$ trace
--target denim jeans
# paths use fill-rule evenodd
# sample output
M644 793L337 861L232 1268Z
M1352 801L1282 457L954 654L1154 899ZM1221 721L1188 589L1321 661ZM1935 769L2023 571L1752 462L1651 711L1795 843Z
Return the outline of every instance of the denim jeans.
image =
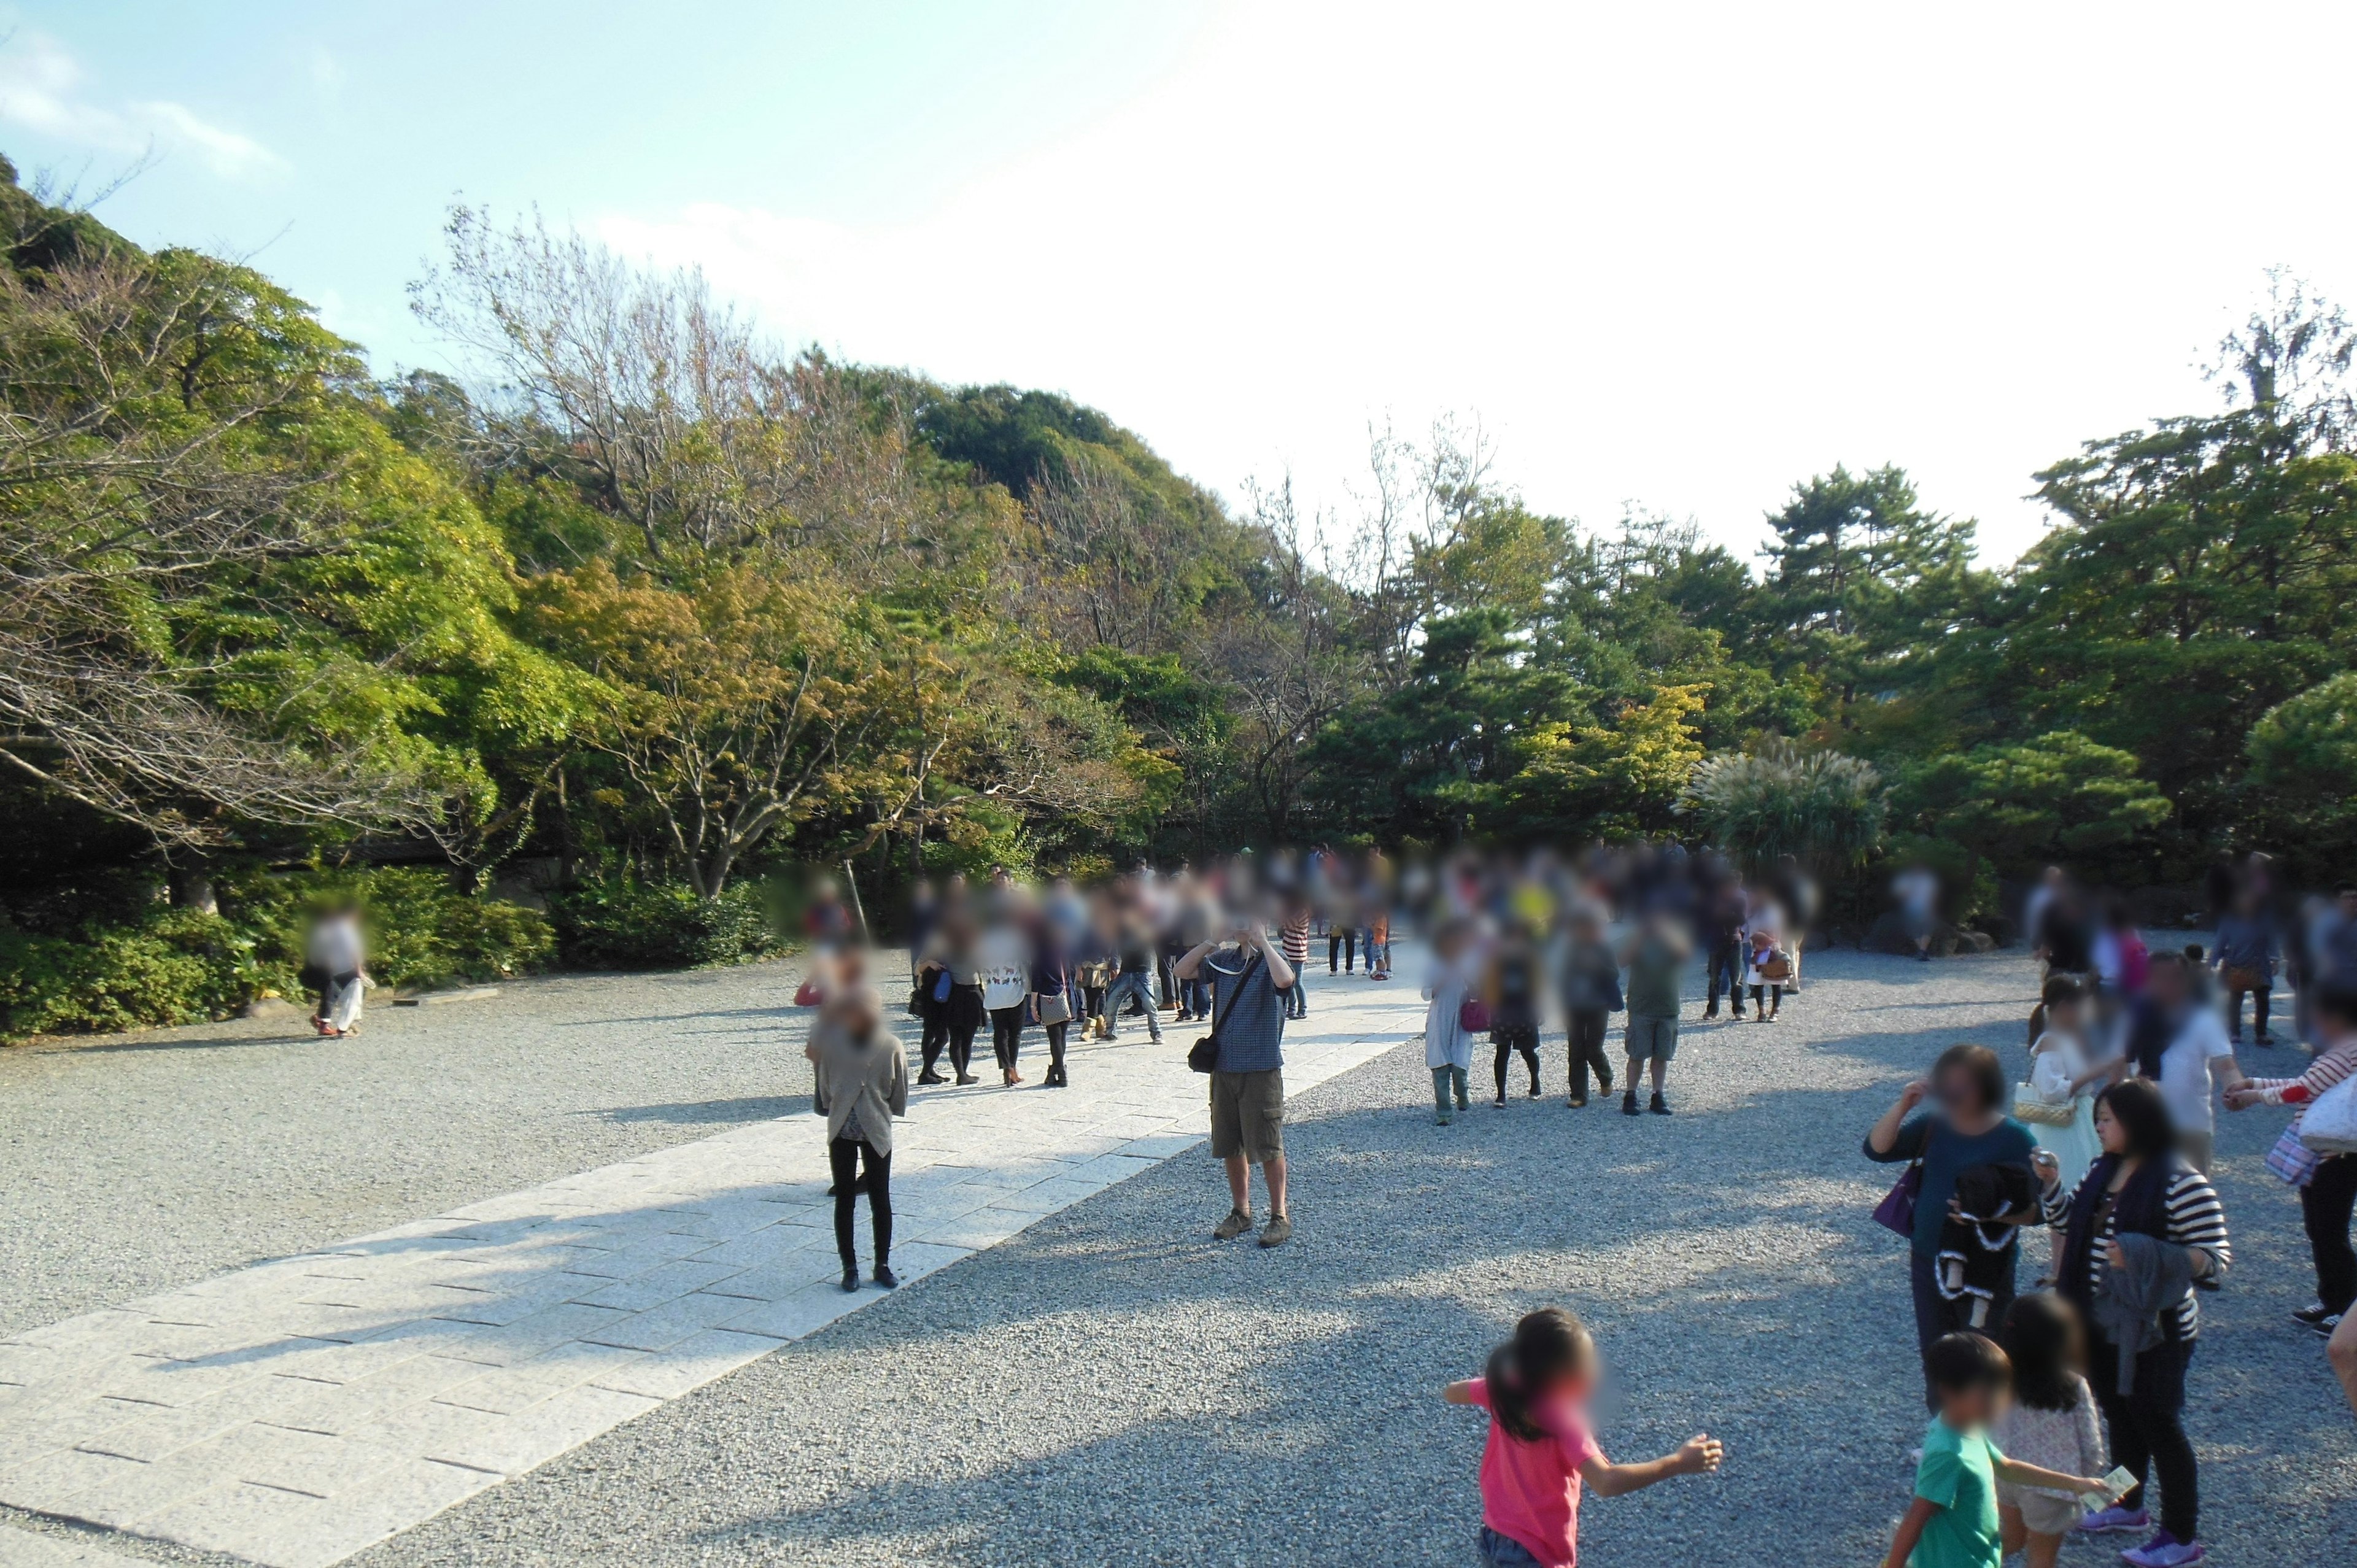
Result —
M1121 1011L1130 997L1135 996L1139 1000L1151 1038L1158 1042L1161 1036L1154 975L1151 971L1140 972L1132 971L1118 974L1105 994L1104 1015L1108 1028L1117 1033L1120 1027Z
M1485 1568L1543 1568L1539 1559L1519 1541L1484 1524L1478 1539L1479 1563Z

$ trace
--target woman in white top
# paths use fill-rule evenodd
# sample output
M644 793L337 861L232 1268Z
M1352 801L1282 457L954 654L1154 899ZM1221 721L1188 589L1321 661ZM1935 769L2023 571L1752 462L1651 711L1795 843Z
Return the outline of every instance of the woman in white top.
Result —
M981 937L976 954L984 1005L992 1022L994 1049L1004 1083L1010 1086L1022 1082L1016 1066L1030 1001L1030 960L1034 943L1021 922L1021 912L1003 906L995 912Z
M2093 1062L2088 1036L2085 993L2077 980L2060 972L2047 979L2032 1023L2030 1087L2045 1105L2069 1105L2072 1119L2066 1126L2029 1120L2027 1124L2038 1144L2056 1156L2066 1189L2074 1190L2102 1150L2093 1118L2096 1093L2117 1074L2118 1061ZM2059 1276L2061 1261L2062 1230L2056 1227L2050 1231L2051 1249L2049 1272L2041 1285Z

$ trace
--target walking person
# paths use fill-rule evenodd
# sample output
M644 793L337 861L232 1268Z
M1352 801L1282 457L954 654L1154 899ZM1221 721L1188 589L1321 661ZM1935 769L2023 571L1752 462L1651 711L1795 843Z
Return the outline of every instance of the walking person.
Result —
M920 1084L944 1083L937 1069L938 1053L945 1044L956 1083L968 1087L979 1081L969 1070L974 1037L987 1015L984 1001L979 949L980 937L968 905L962 899L949 903L929 943L928 955L920 969L920 987L938 1010L938 1027L928 1018Z
M314 924L307 940L307 972L314 979L318 997L313 1020L318 1035L339 1039L357 1030L369 982L365 968L365 944L361 928L361 911L356 904L344 903L331 909Z
M1476 1544L1482 1568L1570 1568L1577 1560L1578 1514L1585 1489L1608 1498L1637 1491L1674 1477L1714 1473L1724 1460L1721 1442L1700 1433L1663 1458L1618 1465L1607 1459L1593 1433L1589 1401L1598 1380L1599 1359L1587 1328L1565 1308L1544 1308L1520 1318L1512 1339L1491 1353L1482 1377L1448 1383L1440 1395L1448 1404L1484 1408L1491 1416L1479 1474L1483 1521Z
M1495 1053L1493 1070L1498 1107L1506 1104L1508 1074L1512 1056L1519 1052L1527 1068L1530 1097L1537 1100L1542 1092L1538 1056L1542 963L1527 926L1516 920L1500 940L1486 964L1482 994L1490 1017L1491 1036Z
M2183 1426L2187 1369L2196 1347L2201 1315L2194 1280L2222 1274L2231 1260L2223 1208L2207 1178L2178 1152L2175 1126L2158 1087L2133 1078L2110 1086L2098 1097L2096 1126L2104 1152L2073 1192L2062 1189L2053 1155L2036 1155L2047 1219L2068 1228L2061 1290L2088 1324L2088 1380L2105 1418L2113 1455L2137 1483L2115 1504L2085 1516L2079 1528L2091 1533L2138 1533L2150 1527L2145 1483L2157 1471L2161 1495L2160 1527L2145 1544L2121 1553L2134 1568L2181 1568L2207 1554L2198 1540L2199 1483L2195 1452Z
M2327 1091L2357 1076L2357 972L2341 969L2317 984L2309 1007L2319 1039L2328 1042L2307 1071L2297 1078L2255 1078L2227 1091L2226 1105L2235 1112L2262 1104L2295 1106L2293 1120L2266 1158L2268 1168L2297 1189L2317 1281L2317 1301L2293 1315L2296 1323L2329 1337L2344 1326L2357 1299L2357 1249L2351 1244L2352 1210L2357 1210L2357 1154L2321 1154L2305 1144L2300 1135L2308 1107Z
M1049 1052L1049 1066L1042 1081L1046 1088L1070 1087L1066 1057L1068 1030L1076 1013L1077 988L1064 933L1055 923L1043 920L1039 927L1031 966L1028 1009L1030 1021L1041 1025Z
M1671 1113L1664 1093L1666 1074L1677 1047L1681 983L1692 949L1674 918L1654 915L1626 941L1618 959L1628 972L1626 997L1628 1015L1624 1045L1628 1076L1622 1112L1633 1116L1640 1113L1637 1102L1641 1077L1650 1069L1652 1086L1651 1112L1663 1116Z
M1215 1064L1210 1077L1211 1152L1224 1164L1232 1199L1232 1210L1212 1233L1219 1240L1232 1240L1253 1229L1250 1167L1261 1166L1271 1214L1258 1239L1262 1248L1275 1247L1289 1240L1293 1230L1286 1202L1286 1168L1283 1146L1284 1099L1282 1038L1286 1014L1282 994L1299 984L1297 972L1272 942L1262 921L1243 918L1233 926L1226 944L1208 940L1178 960L1179 978L1206 975L1213 985Z
M834 1230L845 1292L856 1292L861 1282L854 1239L856 1202L865 1192L870 1207L874 1283L888 1290L899 1283L889 1264L893 1221L889 1181L894 1118L907 1113L908 1066L899 1038L882 1026L880 1006L872 990L861 984L848 987L825 1003L804 1050L813 1065L814 1105L827 1119L829 1163L834 1179Z
M1031 975L1035 940L1029 930L1019 896L1010 895L1001 900L981 939L978 954L983 1004L992 1026L994 1054L1004 1085L1011 1087L1023 1081L1017 1069L1022 1036L1032 1007Z
M2097 1060L2089 1042L2088 1001L2078 979L2058 972L2044 982L2040 1004L2033 1015L2029 1087L2037 1093L2039 1105L2028 1108L2018 1094L2015 1115L2027 1123L2039 1147L2056 1156L2064 1186L2074 1187L2102 1152L2093 1123L2095 1091L2117 1075L2119 1063ZM2040 1283L2046 1286L2059 1279L2062 1257L2062 1231L2050 1228L2049 1269ZM2067 1114L2067 1122L2057 1119L2057 1112Z
M1297 974L1306 972L1310 951L1310 930L1313 910L1308 897L1297 890L1283 907L1280 933L1284 954ZM1286 1018L1295 1019L1307 1017L1306 984L1297 984L1285 993Z
M1437 1122L1445 1126L1453 1122L1455 1112L1469 1109L1468 1078L1473 1057L1473 1037L1463 1025L1463 1002L1475 993L1478 972L1471 940L1472 927L1464 919L1449 919L1435 934L1430 971L1423 991L1428 1002L1425 1029L1427 1068L1432 1073Z
M1996 1053L1978 1045L1956 1045L1941 1053L1927 1078L1910 1082L1867 1134L1863 1153L1871 1161L1919 1167L1910 1223L1910 1280L1919 1348L1925 1355L1949 1329L1949 1300L1940 1289L1938 1261L1960 1175L1982 1167L2006 1167L2026 1177L2032 1168L2036 1144L2028 1129L2006 1113L2008 1080ZM1998 1260L1987 1297L1987 1321L2001 1321L2014 1296L2018 1246L2010 1240ZM1998 1218L2017 1225L2039 1218L2035 1206ZM1927 1383L1926 1402L1937 1405Z
M1701 926L1705 943L1706 1000L1703 1018L1706 1021L1717 1018L1720 987L1723 980L1733 1018L1743 1018L1743 933L1749 911L1749 898L1739 879L1730 869L1722 874L1716 886L1706 895Z
M2240 1044L2244 997L2250 997L2255 1044L2264 1047L2274 1043L2269 1029L2271 990L2278 954L2274 922L2254 893L2244 893L2220 921L2210 960L2226 1000L2226 1026L2229 1044Z
M1116 936L1117 970L1104 999L1105 1038L1117 1037L1123 1008L1134 1001L1143 1013L1151 1040L1157 1044L1162 1040L1156 984L1159 953L1159 936L1149 912L1135 896L1119 910Z
M1605 1046L1609 1014L1622 1007L1618 960L1608 940L1602 911L1590 904L1575 909L1563 954L1558 988L1566 1020L1569 1107L1585 1108L1592 1069L1599 1094L1609 1097L1614 1080Z
M1784 976L1789 972L1789 963L1778 949L1776 929L1771 918L1767 923L1755 925L1747 932L1748 949L1745 963L1745 977L1749 987L1755 1020L1761 1022L1774 1022L1781 1012Z

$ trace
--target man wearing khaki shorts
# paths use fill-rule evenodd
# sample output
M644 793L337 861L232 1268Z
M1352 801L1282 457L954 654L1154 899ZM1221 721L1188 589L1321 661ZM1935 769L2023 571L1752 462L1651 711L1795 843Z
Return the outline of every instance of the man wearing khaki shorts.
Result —
M1671 1114L1663 1091L1668 1066L1674 1055L1677 1041L1683 973L1691 954L1691 945L1671 918L1655 915L1625 943L1619 957L1629 972L1625 991L1628 1077L1622 1109L1627 1115L1640 1115L1637 1101L1641 1079L1650 1068L1652 1095L1649 1109L1653 1114Z
M1262 1247L1280 1246L1290 1235L1283 1144L1284 1095L1281 1045L1287 993L1298 978L1259 922L1247 922L1194 947L1173 965L1178 981L1209 980L1212 992L1212 1018L1219 1045L1217 1065L1210 1076L1211 1152L1225 1165L1232 1198L1232 1209L1212 1234L1228 1240L1253 1230L1249 1168L1260 1165L1270 1204L1270 1219L1259 1235Z

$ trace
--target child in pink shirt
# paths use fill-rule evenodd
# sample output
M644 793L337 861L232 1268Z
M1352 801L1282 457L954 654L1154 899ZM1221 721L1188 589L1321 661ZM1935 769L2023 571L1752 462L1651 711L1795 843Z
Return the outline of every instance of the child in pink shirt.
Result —
M1615 1466L1604 1456L1586 1422L1587 1399L1595 1380L1596 1353L1586 1326L1566 1308L1545 1308L1523 1317L1510 1341L1491 1353L1484 1377L1449 1384L1442 1393L1448 1402L1483 1406L1492 1416L1479 1476L1484 1512L1479 1549L1484 1568L1577 1568L1577 1514L1584 1482L1607 1498L1639 1489L1675 1475L1715 1472L1722 1460L1722 1444L1706 1434L1695 1436L1669 1456L1645 1463Z

